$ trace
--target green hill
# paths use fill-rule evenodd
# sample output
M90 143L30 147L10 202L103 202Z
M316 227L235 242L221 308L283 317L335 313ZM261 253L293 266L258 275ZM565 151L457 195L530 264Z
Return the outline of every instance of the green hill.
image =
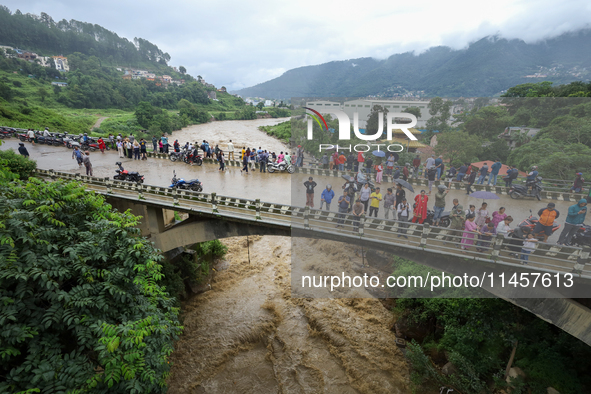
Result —
M370 95L390 97L407 93L414 93L423 96L445 96L449 97L472 96L492 96L516 85L528 82L551 81L558 85L580 80L588 80L591 76L591 29L566 34L534 44L528 44L521 40L508 40L495 37L487 37L473 43L465 49L453 50L447 47L434 47L418 55L411 52L393 55L384 60L365 58L329 62L319 65L296 68L288 71L278 78L234 92L244 97L254 96L284 99L294 97L366 96ZM537 73L540 77L526 78Z

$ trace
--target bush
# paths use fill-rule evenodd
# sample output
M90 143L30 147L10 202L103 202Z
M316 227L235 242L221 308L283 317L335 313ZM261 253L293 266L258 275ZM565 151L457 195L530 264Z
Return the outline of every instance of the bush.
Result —
M38 389L42 392L153 393L164 393L170 366L166 359L173 351L172 343L182 331L173 302L156 282L162 278L161 267L157 262L161 258L150 242L140 237L136 227L138 218L128 213L113 212L102 196L88 193L77 183L59 181L46 183L31 177L27 183L16 182L0 184L0 300L0 324L3 334L0 338L0 393Z
M21 155L16 153L12 150L2 150L0 153L0 166L7 168L13 173L18 175L20 180L26 180L33 175L36 168L36 162L29 159Z

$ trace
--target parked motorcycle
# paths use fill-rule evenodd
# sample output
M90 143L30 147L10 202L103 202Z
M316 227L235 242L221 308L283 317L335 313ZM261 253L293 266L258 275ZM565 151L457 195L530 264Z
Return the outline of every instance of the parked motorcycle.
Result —
M533 215L532 211L530 209L530 216L522 221L523 222L519 223L519 227L530 227L532 231L532 233L534 229L539 220L538 217L534 216ZM552 228L552 233L556 232L561 226L555 223L554 224ZM545 239L542 237L537 237L535 237L541 240Z
M268 162L267 166L267 170L269 173L273 173L276 171L286 171L291 174L295 173L295 168L293 164L283 161L279 163L276 163Z
M4 127L0 128L0 139L9 138L15 135L16 131L13 129L11 128Z
M173 169L173 179L172 177L170 188L174 188L186 190L190 190L198 192L202 192L203 189L202 184L198 179L194 179L186 181L182 178L176 178L176 173Z
M172 151L169 155L169 159L173 162L177 161L178 160L183 160L186 155L186 150L183 150L179 152Z
M543 191L542 182L541 184L542 178L538 176L534 182L530 183L526 183L526 185L512 185L512 186L509 192L510 198L517 199L525 197L534 197L541 201L541 191ZM532 186L530 191L529 186Z
M439 220L439 226L437 227L444 227L444 228L448 227L451 223L450 215L450 211L444 211L441 216ZM434 211L428 209L427 212L427 216L423 222L423 224L426 224L433 225L434 221L433 219L434 215ZM416 208L416 203L413 204L413 209Z
M116 170L117 175L113 176L115 180L119 180L133 182L143 183L144 181L144 176L141 175L137 172L129 172L122 167L122 163L120 162L116 162L116 165L120 168Z
M569 246L576 246L580 247L587 246L591 246L591 226L583 224L581 224L579 229L571 239Z
M181 158L185 163L189 164L193 163L198 165L199 166L203 165L203 160L201 156L197 153L197 149L192 150L194 151L188 153L181 156Z

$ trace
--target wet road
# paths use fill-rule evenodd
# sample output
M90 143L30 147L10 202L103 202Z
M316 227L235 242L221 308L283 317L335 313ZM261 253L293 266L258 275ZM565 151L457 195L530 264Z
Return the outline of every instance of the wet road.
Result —
M215 192L219 195L245 198L290 205L304 206L306 200L304 183L309 176L305 174L263 173L252 171L247 175L241 172L239 167L231 167L224 173L220 172L217 165L207 164L200 166L194 166L162 159L150 159L143 161L119 158L115 151L107 151L103 154L97 151L90 154L95 177L113 177L116 167L115 162L120 160L125 169L136 171L145 176L145 183L158 186L169 186L174 169L178 176L187 179L197 178L204 183L204 192ZM36 160L39 168L51 169L68 172L85 172L83 168L78 168L76 161L71 158L72 151L65 148L42 145L33 146L29 143L25 143L32 159ZM545 206L551 200L514 200L505 195L501 195L499 200L487 200L489 215L501 207L506 207L508 214L513 216L515 220L514 225L528 217L530 208L536 216L537 211ZM330 210L337 211L337 201L342 192L343 179L326 176L313 176L317 184L314 202L316 209L320 204L320 194L327 184L331 184L336 194ZM447 209L451 208L453 199L457 198L466 210L472 204L479 208L483 200L469 197L462 190L451 190L446 199ZM564 223L568 207L574 203L553 200L562 216L557 220L560 224ZM17 149L19 140L14 139L6 139L0 149ZM257 136L264 134L253 127L251 145L256 143ZM394 184L383 183L380 188L384 195L388 187L394 188ZM407 191L406 196L412 205L415 194ZM384 210L382 204L377 217L384 218ZM433 194L427 206L432 209L434 202ZM556 241L557 235L550 239Z

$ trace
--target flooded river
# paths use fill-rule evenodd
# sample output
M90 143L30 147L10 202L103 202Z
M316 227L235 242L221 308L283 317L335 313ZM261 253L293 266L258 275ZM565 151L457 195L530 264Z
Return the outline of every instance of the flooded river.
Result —
M245 237L222 240L230 248L226 258L229 264L227 269L216 271L211 290L190 300L184 306L184 321L185 331L171 359L174 364L169 382L169 393L396 393L409 393L408 365L395 343L395 336L389 329L392 324L392 315L375 299L361 289L357 289L360 299L312 299L292 298L290 290L290 273L291 239L284 237L250 237L250 262ZM327 254L342 253L344 248L338 243L320 241L310 266L319 265Z
M210 291L194 297L185 303L183 313L185 330L172 356L173 368L169 381L171 393L405 393L410 392L408 369L405 358L395 344L395 337L391 330L393 315L361 287L347 298L292 298L290 288L292 241L287 237L253 236L248 249L245 237L222 240L229 248L225 263L215 272ZM157 159L142 161L119 159L116 152L91 153L95 176L112 177L118 160L122 160L124 168L145 174L147 184L168 186L174 170L185 179L198 178L204 183L204 191L286 204L305 205L304 183L308 176L300 174L242 174L236 166L222 174L215 165L194 166ZM172 139L199 141L204 139L225 149L228 140L232 139L237 149L242 145L279 151L286 148L281 142L259 131L258 126L278 123L277 118L250 121L227 121L189 127L173 133ZM322 263L327 255L352 267L360 264L361 258L349 247L326 241L318 241L305 250L309 259L304 269L312 273L322 273ZM81 172L67 149L40 145L34 147L27 143L31 157L37 161L39 167L71 172ZM514 201L503 195L500 200L489 201L489 213L503 205L519 221L528 216L530 208L536 211L546 205L547 201ZM318 208L320 193L327 183L332 184L337 196L341 194L344 181L338 177L314 177L318 184L315 203ZM452 191L447 199L450 207L452 198L458 198L465 208L470 204L479 205L483 200L472 199L460 191ZM17 148L17 140L9 139L0 149ZM571 203L556 201L557 209L565 213ZM392 185L382 184L382 192ZM407 198L415 195L407 191Z

